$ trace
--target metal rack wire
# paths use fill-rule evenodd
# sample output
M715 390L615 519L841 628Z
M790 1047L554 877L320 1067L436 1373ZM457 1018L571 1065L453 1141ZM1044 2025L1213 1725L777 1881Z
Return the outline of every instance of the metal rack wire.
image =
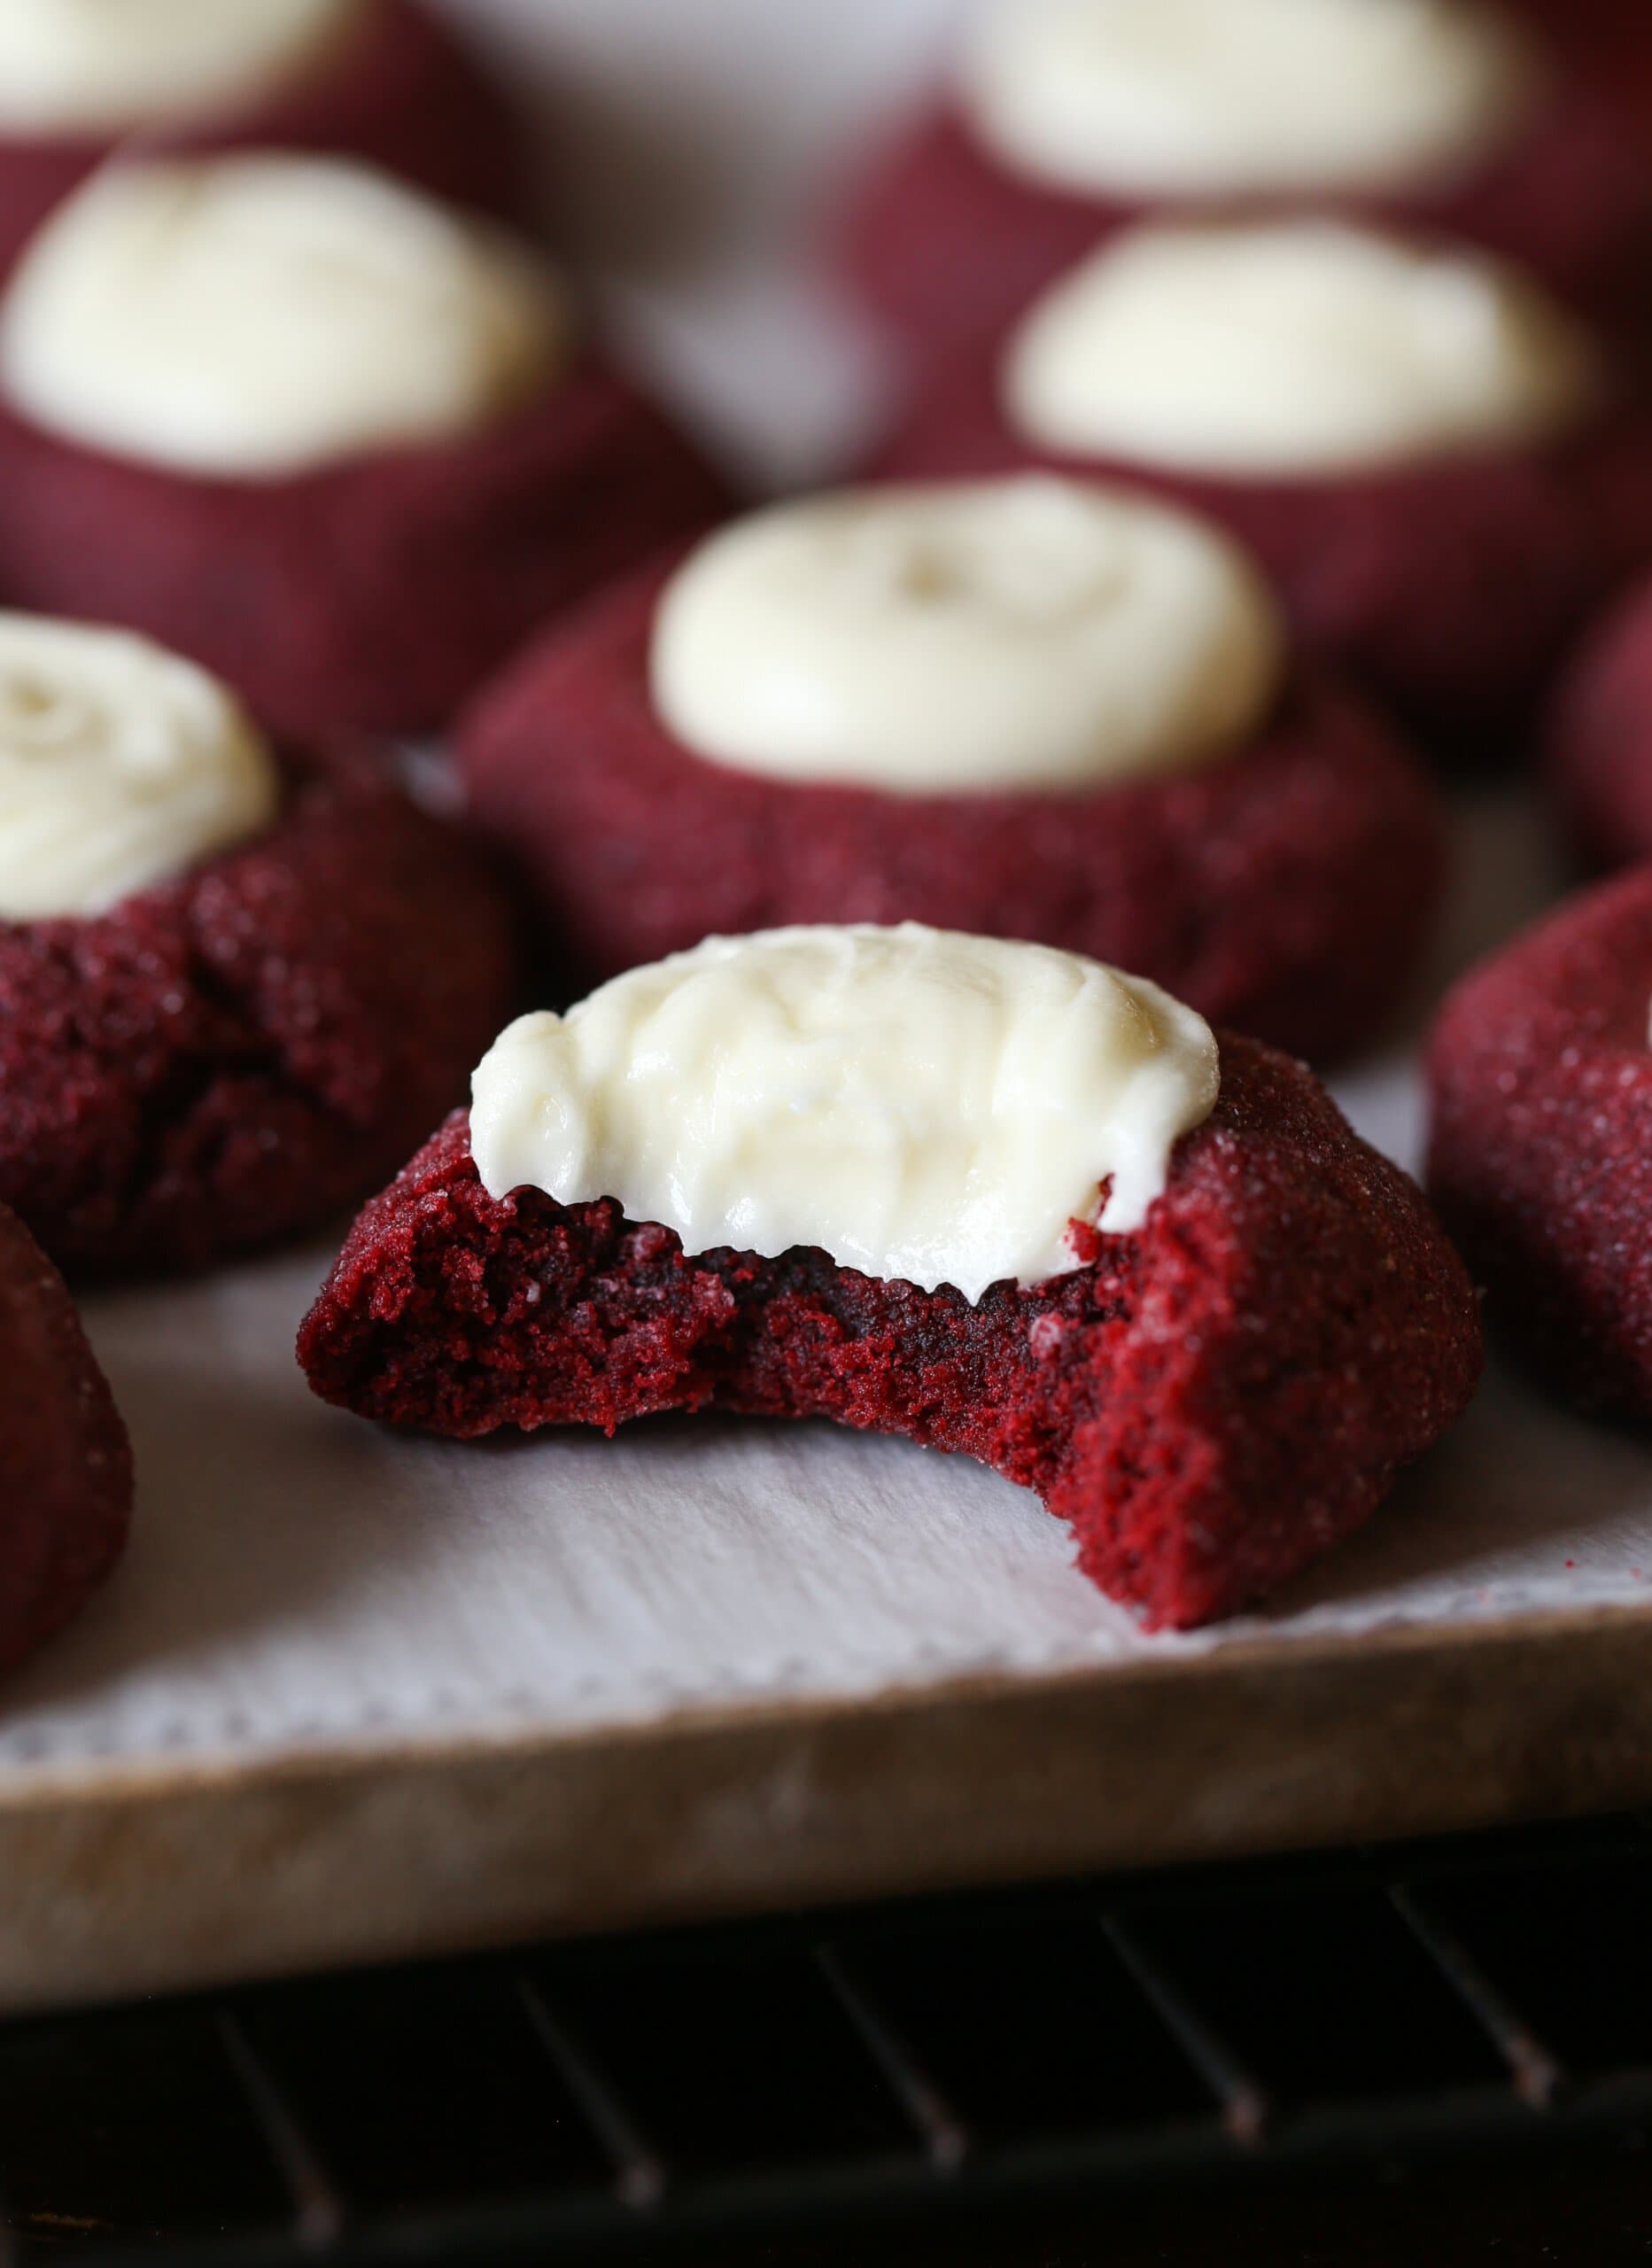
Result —
M1652 1834L1638 1817L1530 1833L551 1946L0 2026L0 2168L13 2260L94 2247L99 2255L207 2261L399 2259L443 2245L548 2260L640 2255L697 2238L950 2211L1059 2185L1153 2191L1408 2151L1519 2150L1652 2116Z

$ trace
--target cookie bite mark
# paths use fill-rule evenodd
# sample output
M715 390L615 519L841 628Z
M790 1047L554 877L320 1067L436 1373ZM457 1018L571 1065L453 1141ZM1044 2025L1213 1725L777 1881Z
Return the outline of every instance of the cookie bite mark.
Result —
M821 1246L840 1265L978 1298L1001 1278L1036 1282L1080 1265L1069 1231L1074 1220L1115 1232L1136 1227L1163 1189L1173 1143L1208 1115L1217 1087L1216 1045L1205 1021L1153 986L1074 955L905 925L897 928L819 927L721 939L613 981L568 1014L526 1016L504 1033L476 1072L470 1122L474 1156L491 1194L536 1185L570 1203L613 1195L632 1216L662 1222L695 1252L738 1241L772 1259L798 1245Z
M112 1569L124 1545L131 1517L134 1481L130 1447L123 1423L60 1278L15 1216L0 1207L0 1671L11 1669L50 1638L81 1609Z
M361 1218L300 1336L299 1356L315 1392L363 1416L461 1437L578 1422L613 1429L649 1412L710 1408L773 1417L821 1417L972 1456L1038 1495L1074 1527L1085 1572L1156 1627L1200 1623L1267 1591L1369 1515L1393 1476L1461 1413L1479 1369L1478 1324L1467 1279L1412 1184L1357 1140L1307 1072L1253 1043L1221 1039L1219 1092L1191 1081L1174 1112L1124 1076L1113 1096L1160 1163L1110 1230L1096 1185L1052 1274L1001 1275L972 1300L935 1268L935 1286L841 1263L809 1231L849 1245L827 1193L817 1210L772 1211L762 1179L803 1153L785 1132L752 1150L751 1219L800 1240L769 1255L730 1244L687 1249L741 1216L733 1183L689 1231L629 1216L615 1194L569 1198L529 1184L490 1195L472 1153L474 1121L456 1116ZM1025 1172L1051 1220L1073 1200L1012 1143L975 1157L988 1180ZM815 1105L825 1130L877 1050L874 1039L834 1069L803 1042L824 1087ZM543 1098L541 1130L560 1144L594 1123L577 1077ZM947 1236L969 1241L969 1204L993 1193L965 1171ZM598 1136L593 1161L630 1176L624 1148ZM1110 1158L1101 1115L1085 1122L1097 1172ZM884 1099L885 1118L919 1138L896 1091ZM865 1256L888 1263L898 1241L862 1238ZM690 1151L703 1123L690 1106L679 1122ZM609 1045L603 1060L617 1080L632 1053ZM478 1148L494 1135L485 1081ZM691 1156L679 1161L678 1186L698 1186ZM973 1045L961 1051L960 1078L981 1068ZM638 1053L657 1036L651 1019L635 1027ZM880 1130L861 1113L862 1158Z

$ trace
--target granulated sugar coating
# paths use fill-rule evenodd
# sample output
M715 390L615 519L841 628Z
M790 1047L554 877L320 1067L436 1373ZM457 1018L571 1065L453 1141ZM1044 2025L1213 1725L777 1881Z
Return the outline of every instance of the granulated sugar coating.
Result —
M1445 830L1437 793L1390 731L1354 700L1318 681L1298 681L1246 750L1183 776L1050 793L902 794L779 781L700 760L658 722L648 689L649 632L664 577L656 570L611 594L531 650L473 710L460 731L459 757L477 820L524 871L562 961L592 981L693 945L702 938L795 924L904 921L1051 944L1149 976L1206 1016L1318 1060L1353 1051L1372 1036L1412 976L1445 878Z
M1470 974L1446 1000L1430 1045L1430 1074L1435 1110L1429 1179L1444 1216L1490 1296L1489 1315L1547 1383L1583 1407L1640 1418L1652 1416L1652 870L1644 868L1572 901Z
M72 1270L173 1270L203 1266L324 1221L380 1181L432 1119L464 1094L469 1071L507 1009L512 967L511 920L503 892L473 848L409 803L377 765L360 757L292 757L287 811L269 833L97 918L0 925L0 1200L18 1210L58 1262Z
M299 1357L316 1393L364 1416L458 1437L570 1423L614 1428L653 1411L714 1409L778 1418L818 1416L971 1456L1037 1494L1074 1527L1084 1571L1154 1627L1198 1625L1269 1590L1366 1519L1401 1466L1426 1449L1465 1408L1481 1365L1478 1317L1467 1277L1413 1184L1353 1135L1307 1071L1250 1041L1225 1038L1216 1110L1175 1152L1169 1187L1137 1235L1092 1239L1089 1265L1030 1290L998 1285L978 1303L838 1269L822 1253L798 1249L773 1262L725 1250L689 1258L668 1230L626 1221L611 1200L567 1208L532 1189L491 1200L477 1178L465 1117L455 1115L359 1221L299 1339Z

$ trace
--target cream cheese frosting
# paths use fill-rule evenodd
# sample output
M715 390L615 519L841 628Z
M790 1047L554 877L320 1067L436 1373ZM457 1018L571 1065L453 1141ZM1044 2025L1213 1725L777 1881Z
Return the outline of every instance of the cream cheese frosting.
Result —
M0 613L0 920L97 917L117 903L268 828L280 805L281 779L273 754L232 695L205 672L140 638L111 630L12 613Z
M438 442L483 428L552 381L570 351L570 312L560 283L524 245L371 169L338 159L261 154L110 164L64 205L34 240L0 305L0 384L24 416L65 438L119 455L204 476L275 480L375 450Z
M612 981L566 1014L530 1014L506 1029L474 1075L471 1148L482 1183L496 1199L529 1185L569 1206L610 1197L630 1218L671 1227L691 1255L725 1247L773 1256L804 1246L873 1278L953 1287L974 1301L996 1282L1038 1283L1082 1265L1070 1232L1074 1220L1113 1233L1136 1231L1166 1186L1174 1145L1213 1109L1220 1085L1217 1044L1204 1020L1147 982L1047 947L959 936L910 924L896 928L803 928L718 939Z
M1011 341L1003 373L1007 412L1024 439L1053 452L1221 477L1317 477L1428 461L1543 440L1577 423L1599 399L1601 370L1587 333L1538 286L1510 268L1466 248L1426 245L1334 220L1302 219L1257 223L1147 224L1118 237L1036 303Z
M19 137L113 136L131 130L201 118L250 103L303 73L344 37L364 12L366 0L0 0L0 131Z
M1224 756L1273 702L1285 665L1284 633L1273 598L1245 556L1211 526L1141 498L1080 482L1031 477L989 482L846 491L763 510L707 539L669 584L656 617L652 649L653 696L662 722L691 750L716 763L791 781L846 782L897 792L1067 789L1196 768Z
M1100 197L1147 199L1296 193L1415 192L1470 168L1511 136L1528 113L1542 76L1529 43L1505 15L1467 0L996 0L966 49L962 92L966 110L982 140L1012 170L1053 186Z

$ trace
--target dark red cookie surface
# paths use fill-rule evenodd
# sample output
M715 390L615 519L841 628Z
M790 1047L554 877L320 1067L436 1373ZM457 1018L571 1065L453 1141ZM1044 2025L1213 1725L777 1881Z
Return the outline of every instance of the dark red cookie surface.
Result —
M489 868L454 831L415 808L375 763L338 755L295 760L285 810L272 831L95 919L0 924L0 1192L60 1264L74 1271L165 1271L198 1267L321 1223L383 1179L426 1126L466 1093L469 1075L508 1006L513 963L510 908Z
M991 475L1037 467L1146 490L1226 526L1255 555L1276 583L1304 645L1369 693L1443 757L1467 763L1506 762L1530 739L1535 710L1572 642L1634 564L1652 555L1652 423L1632 408L1599 420L1560 445L1336 478L1266 482L1195 477L1113 462L1059 457L1030 446L1011 425L1001 406L997 353L962 358L929 389L875 468L881 477L912 479Z
M1439 796L1401 745L1360 704L1320 683L1297 683L1248 750L1193 775L1079 792L895 795L861 788L795 785L702 761L658 722L647 683L650 625L663 578L656 569L609 594L527 654L469 714L456 744L474 817L527 877L559 966L593 981L719 935L811 922L920 920L935 927L1059 945L1148 975L1207 1015L1317 1059L1351 1051L1372 1036L1413 975L1445 877L1445 827Z
M56 438L0 406L0 589L9 605L128 625L197 660L236 687L274 728L302 740L344 731L412 734L439 728L461 701L532 630L640 559L717 518L726 501L721 484L687 442L622 380L589 361L521 413L490 429L443 445L384 452L276 482L198 478L97 453Z
M1366 1519L1401 1465L1422 1453L1465 1407L1480 1369L1479 1323L1466 1276L1412 1183L1361 1143L1304 1068L1248 1041L1222 1041L1222 1092L1213 1116L1178 1147L1168 1188L1137 1235L1093 1239L1094 1263L1031 1290L997 1285L979 1302L840 1270L821 1252L798 1249L775 1261L722 1250L691 1259L665 1228L627 1222L611 1201L565 1208L531 1189L496 1202L477 1180L464 1117L455 1117L361 1218L302 1332L299 1357L317 1394L365 1416L456 1436L566 1423L615 1427L649 1412L711 1408L775 1418L819 1416L972 1456L1038 1495L1074 1528L1084 1572L1155 1627L1197 1625L1264 1594Z
M9 1669L55 1634L83 1604L111 1569L126 1540L132 1506L134 1469L126 1430L60 1278L16 1216L0 1207L0 1670Z
M927 361L939 361L963 346L997 340L1043 289L1115 233L1167 208L1163 204L1082 197L1015 175L988 150L954 105L937 104L881 161L849 208L842 231L844 266L862 297ZM1577 84L1561 93L1522 137L1500 157L1444 194L1383 203L1315 198L1314 207L1444 232L1516 260L1570 300L1609 324L1638 327L1644 320L1646 265L1652 253L1652 168L1639 137L1605 94ZM1260 201L1274 213L1292 200L1274 198Z
M525 168L517 125L507 102L464 46L415 0L374 0L359 27L304 74L242 113L194 129L142 136L143 149L268 148L355 156L454 202L521 219L526 200ZM4 274L40 223L112 151L107 140L55 138L20 140L0 136L0 274Z
M1642 0L1506 0L1511 12L1530 21L1555 52L1593 75L1596 88L1631 116L1652 91L1652 50L1647 40L1648 19Z
M1431 1039L1429 1067L1434 1112L1429 1182L1446 1223L1491 1297L1491 1315L1547 1381L1584 1407L1652 1418L1652 869L1643 868L1572 900L1469 975L1448 998Z
M1642 585L1614 611L1585 645L1560 689L1549 719L1547 756L1551 793L1574 843L1590 863L1606 869L1652 857L1652 585Z

